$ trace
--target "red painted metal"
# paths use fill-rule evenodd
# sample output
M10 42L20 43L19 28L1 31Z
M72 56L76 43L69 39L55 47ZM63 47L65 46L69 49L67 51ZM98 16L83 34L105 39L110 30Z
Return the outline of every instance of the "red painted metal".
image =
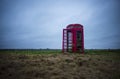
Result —
M67 26L66 29L63 29L63 36L62 47L62 51L63 53L68 52L75 52L73 53L77 52L80 53L84 53L84 35L83 26L80 24L71 24Z

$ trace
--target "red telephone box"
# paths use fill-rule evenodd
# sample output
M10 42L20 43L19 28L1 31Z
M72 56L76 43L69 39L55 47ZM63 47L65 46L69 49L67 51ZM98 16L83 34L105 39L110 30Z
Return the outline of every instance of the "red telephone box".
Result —
M68 52L73 52L84 53L84 37L83 26L80 24L71 24L67 26L66 29L63 29L63 38L62 49L63 53Z

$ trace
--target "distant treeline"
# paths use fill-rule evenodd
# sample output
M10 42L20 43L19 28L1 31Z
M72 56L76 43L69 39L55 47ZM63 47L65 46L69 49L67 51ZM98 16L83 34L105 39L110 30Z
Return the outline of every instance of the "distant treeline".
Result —
M63 51L60 49L0 49L0 51Z
M37 50L41 51L46 50L44 51L49 50L63 50L61 49L51 49L48 48L44 49L0 49L1 50L14 50L12 51L17 50ZM120 51L120 49L85 49L85 51Z
M119 52L120 54L120 49L85 49L86 54L88 52Z
M5 51L3 50L7 51L6 50L10 51L8 50L13 51L17 51L15 50L24 51L22 50L26 51L24 50L29 51L36 51L34 50L38 51L42 51L51 50L51 51L62 50L60 49L52 49L46 48L48 49L0 49L0 50Z
M46 48L48 49L0 49L0 53L2 54L3 53L10 53L23 54L52 54L50 53L57 54L62 52L62 50L60 49L50 49Z
M48 49L0 49L0 53L10 53L23 54L52 54L50 53L54 54L58 54L62 53L62 49L52 49L46 48ZM101 54L102 54L109 55L107 54L111 55L116 54L114 55L119 55L120 57L120 49L85 49L84 53L87 54L98 54L96 55Z

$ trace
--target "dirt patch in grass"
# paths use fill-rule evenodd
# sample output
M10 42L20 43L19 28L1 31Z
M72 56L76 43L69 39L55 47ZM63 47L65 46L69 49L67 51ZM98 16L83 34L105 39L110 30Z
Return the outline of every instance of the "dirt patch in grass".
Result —
M6 54L2 53L1 55L0 53L0 79L120 79L120 56L118 55L113 55L115 56L109 55L92 55L84 54L86 55L80 54L52 54L46 55L34 54L36 55L29 54L31 55L23 54Z

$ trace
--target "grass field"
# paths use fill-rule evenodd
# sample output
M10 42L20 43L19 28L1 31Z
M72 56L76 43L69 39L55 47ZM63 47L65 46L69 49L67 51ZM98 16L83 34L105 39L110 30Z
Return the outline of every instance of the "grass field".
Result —
M75 53L63 54L62 55L61 50L0 50L0 79L120 79L120 50L85 50L85 54L79 54Z

